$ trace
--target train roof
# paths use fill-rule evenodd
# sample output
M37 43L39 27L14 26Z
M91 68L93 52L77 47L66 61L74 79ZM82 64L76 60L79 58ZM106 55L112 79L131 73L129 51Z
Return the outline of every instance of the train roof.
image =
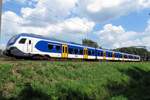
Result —
M23 33L19 34L19 37L22 36L32 37L36 38L49 40L57 42L69 44L78 46L82 47L86 47L91 49L95 49L93 47L85 46L84 45L72 42L71 42L60 40L53 38L46 37L39 35L31 33ZM112 52L123 54L129 55L138 56L138 55L131 54L120 52L115 51L106 49L96 48L99 50L107 51Z
M42 39L44 39L57 42L69 44L78 46L85 47L93 49L93 47L85 46L81 44L77 43L71 42L60 40L54 38L50 38L39 35L34 34L30 33L22 33L18 35L20 36L24 36L37 38Z
M40 35L29 33L23 33L19 34L21 36L25 36L37 38L49 40L61 42L68 43L72 43L70 42L69 42L57 39L48 37L45 37ZM76 44L78 43L73 43ZM82 44L77 44L80 45Z

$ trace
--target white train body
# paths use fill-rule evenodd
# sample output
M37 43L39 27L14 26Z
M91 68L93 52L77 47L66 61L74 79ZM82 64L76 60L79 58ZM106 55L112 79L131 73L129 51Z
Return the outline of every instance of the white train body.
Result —
M140 61L140 56L136 55L129 54L125 53L118 52L107 50L100 49L91 47L84 46L79 44L64 42L65 41L60 41L43 37L38 35L22 33L11 38L8 43L7 45L6 52L7 50L7 55L18 57L31 58L35 56L40 56L52 58L62 58L79 59L98 60L103 60L124 61Z

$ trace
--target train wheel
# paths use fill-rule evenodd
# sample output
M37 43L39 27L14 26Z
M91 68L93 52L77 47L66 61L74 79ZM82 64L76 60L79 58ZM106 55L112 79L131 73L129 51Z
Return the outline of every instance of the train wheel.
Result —
M43 60L43 57L40 55L33 55L32 58L34 60Z
M47 55L46 54L43 58L45 59L43 60L50 60L50 57Z

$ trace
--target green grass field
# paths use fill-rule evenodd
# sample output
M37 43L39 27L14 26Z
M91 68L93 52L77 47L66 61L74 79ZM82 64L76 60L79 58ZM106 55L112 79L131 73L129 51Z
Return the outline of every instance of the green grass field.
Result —
M150 63L146 62L144 63L140 62L136 63L116 62L63 62L33 61L0 61L0 100L150 100Z

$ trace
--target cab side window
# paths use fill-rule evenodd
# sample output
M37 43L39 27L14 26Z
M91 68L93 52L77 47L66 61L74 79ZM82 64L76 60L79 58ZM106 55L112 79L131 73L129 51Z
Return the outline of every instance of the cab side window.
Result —
M26 40L26 38L22 38L19 42L19 44L25 44Z

